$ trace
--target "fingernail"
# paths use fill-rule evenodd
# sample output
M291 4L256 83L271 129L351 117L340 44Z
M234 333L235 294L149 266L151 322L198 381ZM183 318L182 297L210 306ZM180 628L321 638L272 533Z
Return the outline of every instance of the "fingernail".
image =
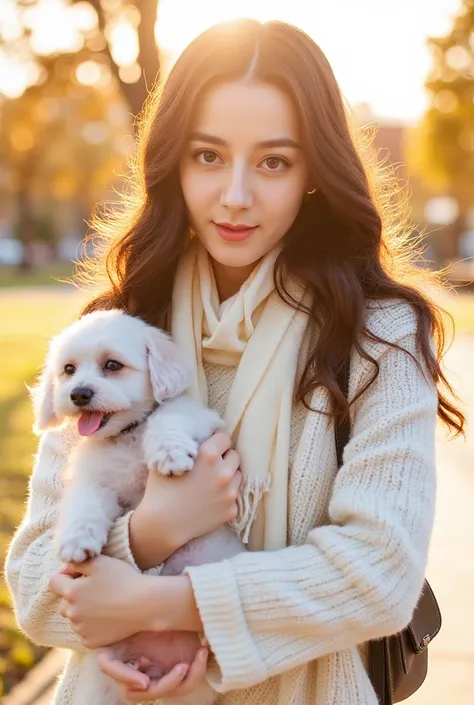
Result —
M178 674L181 675L185 675L188 669L188 666L186 665L182 665L178 667Z

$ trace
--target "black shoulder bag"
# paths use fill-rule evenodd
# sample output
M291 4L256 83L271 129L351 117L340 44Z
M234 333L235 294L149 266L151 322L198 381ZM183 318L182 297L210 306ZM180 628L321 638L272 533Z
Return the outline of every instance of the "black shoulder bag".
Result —
M441 614L435 596L426 579L421 594L414 611L411 622L400 633L369 641L369 676L379 701L380 705L392 705L409 697L420 687L426 678L428 663L428 645L441 629ZM342 466L343 450L350 437L350 423L343 421L335 426L335 434L338 468ZM349 384L349 367L347 363L338 377L340 387L347 399Z

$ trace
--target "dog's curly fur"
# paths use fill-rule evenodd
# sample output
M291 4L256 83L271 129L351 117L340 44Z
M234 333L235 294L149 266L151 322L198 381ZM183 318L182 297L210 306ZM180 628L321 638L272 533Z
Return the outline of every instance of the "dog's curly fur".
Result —
M189 382L190 368L185 354L164 332L118 310L89 313L67 328L51 341L44 370L36 387L31 390L35 413L35 429L38 434L63 423L76 423L82 436L71 454L65 474L65 493L61 503L56 538L58 556L62 562L77 562L99 555L106 543L110 526L126 509L135 508L142 498L149 470L172 476L192 469L200 444L224 425L220 416L184 394ZM223 559L244 549L240 541L229 527L225 526L184 546L169 558L163 569L163 574L179 574L187 566ZM155 679L180 662L191 663L200 644L197 635L190 633L149 634L154 641L157 655L149 675ZM87 705L117 705L125 703L115 682L103 675L98 666L95 651L86 657L81 678L88 691ZM176 705L210 705L217 694L204 682L192 696L175 700ZM126 641L116 645L117 657L130 649Z

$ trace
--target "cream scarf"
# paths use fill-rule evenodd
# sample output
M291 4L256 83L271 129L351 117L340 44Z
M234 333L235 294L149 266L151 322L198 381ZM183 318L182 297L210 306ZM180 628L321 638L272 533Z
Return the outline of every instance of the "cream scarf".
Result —
M194 355L194 378L189 391L194 398L208 404L207 384L202 361L238 367L224 413L226 427L240 456L243 479L239 501L239 515L234 525L245 543L255 550L269 550L285 547L287 535L287 497L290 430L294 385L299 353L309 318L283 303L274 289L273 268L279 249L272 250L258 265L236 295L220 306L214 275L207 251L195 237L179 262L174 286L172 304L171 331L174 341ZM290 291L295 298L307 305L309 296L298 283L292 283ZM256 513L260 503L264 506Z

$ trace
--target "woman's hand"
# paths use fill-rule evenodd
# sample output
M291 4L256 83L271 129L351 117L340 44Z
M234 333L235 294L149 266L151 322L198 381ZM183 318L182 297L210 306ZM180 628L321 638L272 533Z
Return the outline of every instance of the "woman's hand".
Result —
M180 547L193 538L203 535L234 519L237 514L236 500L241 481L240 458L237 452L231 448L231 438L223 432L217 432L201 446L193 469L180 477L165 477L153 472L149 475L143 499L130 519L130 546L138 567L145 570L161 563Z
M154 701L165 697L168 699L187 695L193 692L204 677L206 671L208 656L208 648L199 649L192 664L178 664L168 673L157 680L149 677L146 672L153 667L153 660L146 655L147 650L145 646L144 654L136 660L136 670L126 664L127 656L125 655L119 660L114 653L113 648L102 650L98 656L98 662L103 673L111 677L120 685L124 698L133 702Z
M133 567L120 560L102 555L91 560L78 564L71 564L64 568L62 572L51 577L49 583L50 590L61 598L59 612L62 616L69 619L74 632L80 636L84 647L92 649L102 647L124 639L140 631L145 631L154 617L148 598L150 577L137 572Z

